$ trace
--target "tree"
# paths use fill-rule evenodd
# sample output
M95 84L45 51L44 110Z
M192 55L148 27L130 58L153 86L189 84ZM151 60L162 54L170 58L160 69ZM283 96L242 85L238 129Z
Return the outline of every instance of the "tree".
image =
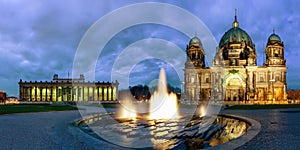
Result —
M143 100L150 99L151 95L151 93L157 89L157 87L154 87L150 88L146 85L137 85L135 86L131 86L129 87L130 91L134 97L138 100ZM173 87L172 85L168 84L167 86L168 90L168 93L174 92L173 93L177 94L178 98L180 98L181 89L177 87Z
M292 89L288 90L288 99L295 100L299 100L300 98L300 90L297 90Z

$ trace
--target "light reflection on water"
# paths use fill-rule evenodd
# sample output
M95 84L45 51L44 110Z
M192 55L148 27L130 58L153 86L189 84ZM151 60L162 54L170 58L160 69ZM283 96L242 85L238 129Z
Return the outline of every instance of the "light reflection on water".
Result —
M156 120L138 119L133 120L131 119L118 119L114 120L114 115L108 114L99 116L95 115L86 120L84 124L78 125L83 129L87 129L87 127L99 136L98 138L127 147L152 147L156 149L166 149L190 146L194 146L193 144L198 144L196 148L205 148L224 143L239 137L245 133L250 127L246 122L234 118L219 116L215 120L214 124L210 126L206 126L206 121L210 117L203 117L193 116L191 120L185 120L192 117L183 117L176 119L171 119L167 120L161 119ZM196 143L200 141L200 144Z

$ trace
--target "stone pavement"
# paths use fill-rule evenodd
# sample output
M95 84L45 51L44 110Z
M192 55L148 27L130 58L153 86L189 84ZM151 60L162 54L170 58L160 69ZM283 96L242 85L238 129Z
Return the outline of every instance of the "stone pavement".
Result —
M300 108L291 108L289 109L271 109L249 110L225 110L221 112L224 113L231 114L248 117L254 119L259 122L260 122L261 126L261 130L259 134L247 143L238 149L247 149L251 150L256 149L299 149L300 147Z
M53 112L31 113L4 115L0 115L0 133L1 137L0 142L0 149L120 149L120 147L101 141L95 139L84 133L76 127L73 127L69 124L75 119L80 117L79 111L66 111L62 112ZM300 145L300 109L266 109L264 110L223 110L222 113L244 116L254 119L260 122L262 126L262 130L257 136L238 149L299 149Z
M1 137L0 142L0 149L33 149L31 150L40 149L96 149L97 144L90 144L94 141L89 139L90 143L82 142L85 137L89 138L91 137L80 131L77 136L70 132L72 132L70 123L75 119L80 117L79 111L65 111L63 112L53 112L31 113L16 114L4 115L0 115L0 133ZM107 142L97 141L98 146L102 143L106 144L103 148L115 149L118 148L117 146L106 143ZM77 128L75 132L78 132Z

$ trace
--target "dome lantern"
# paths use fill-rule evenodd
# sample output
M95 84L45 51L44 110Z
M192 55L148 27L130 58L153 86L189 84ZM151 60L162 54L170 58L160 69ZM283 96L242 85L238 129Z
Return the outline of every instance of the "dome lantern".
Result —
M189 45L198 44L201 46L202 46L201 40L197 37L197 33L195 33L194 37L190 39L192 40L189 41Z
M234 28L236 28L240 25L239 24L237 20L237 14L236 16L237 12L237 9L235 9L235 15L233 25Z
M235 15L233 25L233 27L226 32L225 33L222 37L219 43L219 47L220 49L228 44L239 43L246 45L252 48L253 49L255 49L255 45L253 44L252 40L246 31L245 31L239 27L239 22L238 24L236 12L235 10Z
M281 42L281 38L275 33L275 29L273 29L273 33L269 36L268 41L268 42L272 41L276 41Z

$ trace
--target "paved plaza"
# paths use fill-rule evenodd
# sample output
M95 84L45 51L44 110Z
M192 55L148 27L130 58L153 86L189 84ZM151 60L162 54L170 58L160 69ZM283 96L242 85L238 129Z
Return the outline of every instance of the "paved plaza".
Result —
M225 113L232 114L248 117L254 119L259 122L260 122L261 126L261 130L259 134L247 143L238 149L247 149L251 150L256 149L299 149L300 145L299 140L300 142L300 109L295 109L291 108L289 109L272 109L250 110L226 110L221 112Z
M70 124L75 119L80 117L80 113L77 111L65 111L63 112L53 112L31 113L4 115L0 115L0 132L1 136L0 145L1 145L0 149L120 149L120 147L102 141L96 140ZM300 109L266 109L264 110L223 110L222 113L225 113L243 116L255 119L261 123L262 129L260 133L249 142L238 149L296 149L300 147Z
M80 113L77 111L65 111L63 112L53 112L31 113L4 115L0 115L0 133L1 137L0 144L1 145L0 149L61 149L96 149L96 146L102 145L102 148L109 149L115 149L120 147L118 147L101 141L95 140L88 135L82 132L76 128L70 125L75 119L80 117Z

